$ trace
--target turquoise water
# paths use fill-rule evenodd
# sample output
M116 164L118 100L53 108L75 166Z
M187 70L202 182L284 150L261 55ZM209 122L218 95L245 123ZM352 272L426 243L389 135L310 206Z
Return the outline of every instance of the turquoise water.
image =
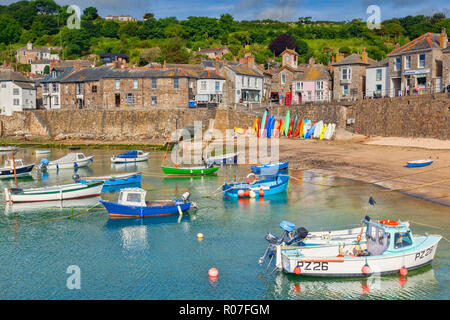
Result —
M165 178L160 169L163 152L152 152L150 162L137 165L111 165L109 157L121 150L81 150L86 155L96 155L90 168L78 170L80 175L106 175L111 173L139 171L143 172L142 187L148 190L147 199L173 199L188 191L199 207L179 219L178 215L163 218L131 219L110 219L102 206L95 207L86 213L71 219L63 218L78 212L97 203L98 199L81 200L49 208L40 208L36 205L6 206L2 203L0 210L0 299L449 299L449 268L450 244L445 240L440 241L433 265L409 273L405 281L396 275L382 277L380 282L375 284L364 279L331 279L298 277L272 271L275 266L258 266L258 260L266 248L265 233L270 232L280 235L279 221L287 220L311 230L320 230L322 226L356 224L364 216L369 196L373 196L378 203L366 213L373 217L412 221L413 234L436 233L450 239L449 208L365 184L318 175L308 172L290 172L297 180L291 179L287 193L267 200L227 200L221 195L205 197L215 192L226 179L247 175L250 169L245 166L220 168L217 176L198 178ZM65 170L44 175L33 172L33 178L19 179L19 186L23 188L71 182L72 170ZM69 276L66 271L73 264L81 269L81 289L67 289L66 282ZM18 152L17 158L36 163L40 162L31 149ZM207 274L210 267L219 269L219 277L216 282L209 279ZM55 159L65 155L67 151L54 149L48 159ZM13 186L14 180L0 181L3 201L3 188ZM101 194L103 199L116 200L118 193ZM195 236L200 232L204 234L204 239L200 241ZM2 164L9 154L0 157Z

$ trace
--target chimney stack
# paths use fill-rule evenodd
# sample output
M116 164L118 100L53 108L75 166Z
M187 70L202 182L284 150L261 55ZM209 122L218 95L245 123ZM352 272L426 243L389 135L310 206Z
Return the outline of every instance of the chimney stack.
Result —
M344 54L339 52L338 54L337 52L336 58L336 62L337 62L341 61L344 57Z
M166 69L167 67L166 60L164 60L163 67L163 69Z
M446 49L448 45L448 38L447 36L445 27L442 27L441 33L440 36L440 46L442 49Z
M368 63L368 55L366 51L365 52L365 48L363 48L362 56L361 58L364 63Z
M314 57L310 57L309 62L309 63L311 66L315 64L315 60Z
M216 56L215 63L215 73L218 74L219 74L219 59L221 58L217 57Z

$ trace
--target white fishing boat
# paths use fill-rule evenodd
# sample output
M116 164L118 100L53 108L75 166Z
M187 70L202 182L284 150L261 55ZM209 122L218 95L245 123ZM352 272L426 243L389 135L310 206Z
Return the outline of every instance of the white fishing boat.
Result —
M114 163L130 163L146 161L149 159L150 153L148 152L144 152L140 150L133 150L117 155L111 157L111 162Z
M16 159L13 164L13 159L9 159L5 161L5 166L2 168L0 168L0 179L13 178L14 178L14 176L18 177L23 176L27 176L31 175L31 172L34 166L34 164L26 165L24 164L22 159ZM15 173L14 175L14 171L15 169Z
M75 183L71 184L37 188L26 189L14 188L5 188L5 192L6 202L15 203L35 202L54 201L59 201L77 199L88 198L98 196L101 194L101 190L104 182L91 182L89 183Z
M0 146L0 152L5 152L18 151L18 147L15 145L13 146Z
M41 155L43 155L51 153L51 150L36 150L35 152L36 156Z
M88 198L82 199L69 200L59 201L61 200L53 201L38 202L28 203L6 203L5 208L5 214L8 215L12 214L29 213L34 213L38 210L43 209L49 210L48 209L60 210L71 209L81 210L84 208L88 208L93 207L100 204L99 200L101 200L100 195L95 197Z
M87 157L82 153L70 153L65 156L57 160L51 161L46 160L48 159L42 159L39 166L40 169L54 170L65 169L71 169L85 167L90 165L93 161L94 156Z
M214 165L214 164L221 165L232 164L236 164L238 160L239 152L235 152L237 153L230 153L222 155L215 156L209 157L206 161L207 166Z
M373 274L379 274L396 273L405 274L410 270L422 267L431 263L435 255L438 243L442 237L438 235L412 236L409 224L391 220L382 220L380 221L364 221L367 226L364 236L366 241L365 248L355 245L345 248L340 244L334 244L307 248L288 246L281 244L276 244L276 268L285 272L308 276L327 276L336 277L369 276Z

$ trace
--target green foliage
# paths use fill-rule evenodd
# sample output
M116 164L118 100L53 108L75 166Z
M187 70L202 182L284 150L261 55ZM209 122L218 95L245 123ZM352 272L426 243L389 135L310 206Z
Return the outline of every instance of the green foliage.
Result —
M19 24L12 18L1 14L0 19L0 43L8 44L10 43L14 43L18 41L20 37L20 29Z
M45 75L49 74L50 70L49 64L48 66L47 64L44 68L43 73Z
M165 43L161 47L161 54L159 58L159 62L163 63L165 61L168 63L181 63L181 64L189 62L189 53L186 49L184 44L179 38L173 38L175 39L170 39Z

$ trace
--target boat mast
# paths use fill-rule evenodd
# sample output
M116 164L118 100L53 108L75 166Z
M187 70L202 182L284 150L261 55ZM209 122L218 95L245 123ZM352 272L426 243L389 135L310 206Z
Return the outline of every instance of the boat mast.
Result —
M13 166L14 176L16 188L18 188L17 178L16 173L15 161L14 156L14 147L12 150L12 160Z

